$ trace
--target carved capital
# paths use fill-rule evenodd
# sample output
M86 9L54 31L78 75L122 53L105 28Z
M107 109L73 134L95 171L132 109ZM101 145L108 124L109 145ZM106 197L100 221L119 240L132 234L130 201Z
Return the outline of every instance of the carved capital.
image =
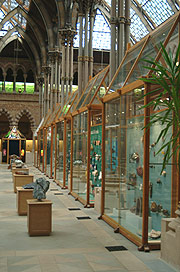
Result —
M117 18L116 17L112 17L111 15L110 20L110 24L117 24Z
M42 66L42 71L47 77L51 72L51 68L48 66Z
M121 16L117 18L118 25L119 24L125 24L125 17Z
M129 18L127 19L125 19L126 26L127 25L131 25L131 19Z

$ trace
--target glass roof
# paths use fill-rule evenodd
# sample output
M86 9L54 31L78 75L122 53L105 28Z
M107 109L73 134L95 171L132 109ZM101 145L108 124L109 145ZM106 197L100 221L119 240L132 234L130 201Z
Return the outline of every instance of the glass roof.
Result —
M5 0L4 2L3 0L0 6L0 20L4 22L3 26L0 29L0 37L2 37L6 35L10 30L14 28L14 32L10 35L16 35L20 36L20 34L18 34L18 28L20 28L23 30L27 29L26 28L27 21L20 12L21 11L17 10L16 14L11 17L8 21L6 21L6 17L9 13L10 12L19 6L22 9L27 13L29 10L30 0L25 0L20 2L22 3L18 3L21 1L11 0Z
M131 24L130 28L131 36L131 40L134 44L135 43L139 41L151 31L161 24L174 14L175 12L179 10L179 6L178 1L174 0L171 1L167 0L131 0L131 7L130 12ZM111 0L105 0L106 3L110 6L111 6Z
M93 31L93 48L99 50L103 49L106 50L110 50L111 36L111 32L109 24L99 9L97 9L95 19ZM77 34L75 37L74 47L79 47L79 23L77 23ZM83 22L83 25L85 25L85 19ZM84 32L83 34L85 35ZM88 27L89 29L89 26ZM84 44L83 45L84 47Z

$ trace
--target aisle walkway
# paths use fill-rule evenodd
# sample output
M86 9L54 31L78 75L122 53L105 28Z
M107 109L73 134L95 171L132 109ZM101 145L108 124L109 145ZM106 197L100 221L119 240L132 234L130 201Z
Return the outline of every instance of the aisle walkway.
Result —
M93 209L84 209L80 203L75 201L73 197L68 195L68 191L60 189L55 183L51 182L50 189L47 194L47 198L53 202L53 231L51 236L37 237L29 237L27 231L27 216L17 216L16 203L16 196L13 192L12 176L11 171L7 169L7 165L0 165L0 272L91 272L95 271L108 272L127 272L131 271L136 272L148 272L152 271L157 272L172 272L176 270L169 266L159 258L161 252L157 251L153 251L149 253L138 252L137 247L125 238L119 234L115 234L112 228L102 221L97 219L97 215ZM121 251L109 252L105 247L107 246L124 246L127 250ZM30 166L30 173L35 175L35 178L45 176L35 168ZM76 219L79 216L88 216L92 219L80 220ZM82 210L71 211L67 208L79 207ZM55 195L56 191L61 191L61 195Z

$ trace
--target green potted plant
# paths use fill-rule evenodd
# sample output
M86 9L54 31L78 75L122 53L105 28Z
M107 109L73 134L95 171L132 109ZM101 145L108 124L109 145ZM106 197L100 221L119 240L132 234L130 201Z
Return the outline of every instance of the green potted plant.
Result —
M163 61L163 65L161 61L149 60L142 60L151 66L146 66L144 67L150 71L147 77L140 79L145 82L157 87L152 90L143 96L149 95L150 97L154 96L153 97L148 104L143 107L153 107L154 113L150 117L150 121L147 126L149 128L157 122L161 124L163 128L159 133L156 143L163 139L163 143L159 150L155 153L157 154L164 150L164 155L162 169L161 171L163 171L173 155L177 158L177 163L180 170L180 104L180 65L179 61L180 53L180 43L174 55L171 50L168 53L163 44L161 44L162 55ZM156 111L160 107L164 107L164 114ZM165 137L170 133L171 137Z

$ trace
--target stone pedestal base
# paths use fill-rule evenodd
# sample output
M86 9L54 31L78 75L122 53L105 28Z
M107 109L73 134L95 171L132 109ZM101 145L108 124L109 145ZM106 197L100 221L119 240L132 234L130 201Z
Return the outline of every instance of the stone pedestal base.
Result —
M179 271L180 271L180 224L176 229L176 231L170 230L168 226L169 223L173 220L175 220L173 218L170 218L166 219L162 219L162 225L161 232L162 230L161 237L161 258L166 262L172 265Z
M50 235L50 234L52 230L52 202L48 200L46 200L38 201L34 199L35 200L27 200L28 208L27 221L28 219L28 232L30 236L43 236Z
M25 189L22 187L18 187L16 188L17 190L17 209L18 215L27 215L27 200L32 199L33 199L33 189Z
M94 189L95 193L94 202L94 208L99 215L101 214L101 191L102 191L101 187L95 187Z
M33 182L34 175L19 175L15 174L13 175L14 189L14 193L17 193L16 187L22 187L22 186Z

